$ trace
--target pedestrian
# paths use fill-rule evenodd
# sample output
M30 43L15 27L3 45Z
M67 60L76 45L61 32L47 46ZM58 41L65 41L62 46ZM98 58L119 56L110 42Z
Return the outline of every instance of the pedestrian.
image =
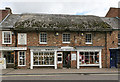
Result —
M71 58L69 53L66 59L67 64L67 68L70 68L71 66Z

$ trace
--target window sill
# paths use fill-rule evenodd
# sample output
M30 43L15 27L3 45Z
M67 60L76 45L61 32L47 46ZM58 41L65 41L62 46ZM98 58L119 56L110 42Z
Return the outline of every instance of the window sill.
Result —
M84 43L87 44L93 44L91 43Z
M25 66L27 65L18 65L20 67Z
M69 44L71 42L61 42L64 43Z
M45 42L40 42L40 44L48 44Z
M17 44L23 46L28 44Z
M11 43L1 43L4 44L13 44Z

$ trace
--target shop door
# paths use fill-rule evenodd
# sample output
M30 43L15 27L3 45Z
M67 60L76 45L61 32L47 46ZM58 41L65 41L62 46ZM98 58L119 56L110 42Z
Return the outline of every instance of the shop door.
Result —
M116 58L117 54L116 56L116 50L111 50L110 55L110 68L112 68L116 67L116 60L117 56Z
M13 68L14 66L14 53L12 52L3 52L4 56L5 59L6 57L6 67L9 68Z
M66 62L68 54L70 54L70 52L63 52L63 67L67 67L67 60Z

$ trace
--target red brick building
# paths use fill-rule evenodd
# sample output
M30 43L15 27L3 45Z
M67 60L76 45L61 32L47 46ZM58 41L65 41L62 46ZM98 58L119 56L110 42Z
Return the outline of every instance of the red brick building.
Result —
M120 17L120 13L119 15L120 11L120 8L115 8L111 7L107 13L105 17Z
M118 47L110 48L110 58L112 59L110 60L111 66L112 66L113 63L113 66L115 65L116 68L120 64L120 8L113 8L111 7L106 15L106 18L108 18L108 19L112 17L112 19L119 19L117 20L116 25L117 28L114 28L113 31L115 31L116 35L118 35ZM112 20L115 21L115 20ZM109 22L110 23L110 22ZM118 29L117 29L118 28Z
M67 66L67 62L66 59L69 53L70 55L71 68L78 68L78 69L82 67L100 67L98 68L110 67L110 48L118 48L118 42L120 38L118 36L118 24L117 26L118 19L116 18L105 18L94 16L88 16L68 15L63 15L43 14L12 14L7 17L7 19L0 25L1 31L1 39L0 44L2 45L0 48L1 53L1 58L6 58L6 63L7 67L28 68L32 69L35 67L54 67L55 69L59 68L63 68Z

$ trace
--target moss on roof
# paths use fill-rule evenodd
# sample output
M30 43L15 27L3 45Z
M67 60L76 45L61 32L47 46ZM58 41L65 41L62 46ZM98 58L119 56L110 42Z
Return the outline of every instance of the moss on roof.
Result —
M10 27L15 29L16 30L36 30L36 29L40 31L104 31L112 29L112 28L109 24L102 20L103 19L97 16L87 15L72 15L50 14L11 14L1 25L0 27L5 28L10 28Z

